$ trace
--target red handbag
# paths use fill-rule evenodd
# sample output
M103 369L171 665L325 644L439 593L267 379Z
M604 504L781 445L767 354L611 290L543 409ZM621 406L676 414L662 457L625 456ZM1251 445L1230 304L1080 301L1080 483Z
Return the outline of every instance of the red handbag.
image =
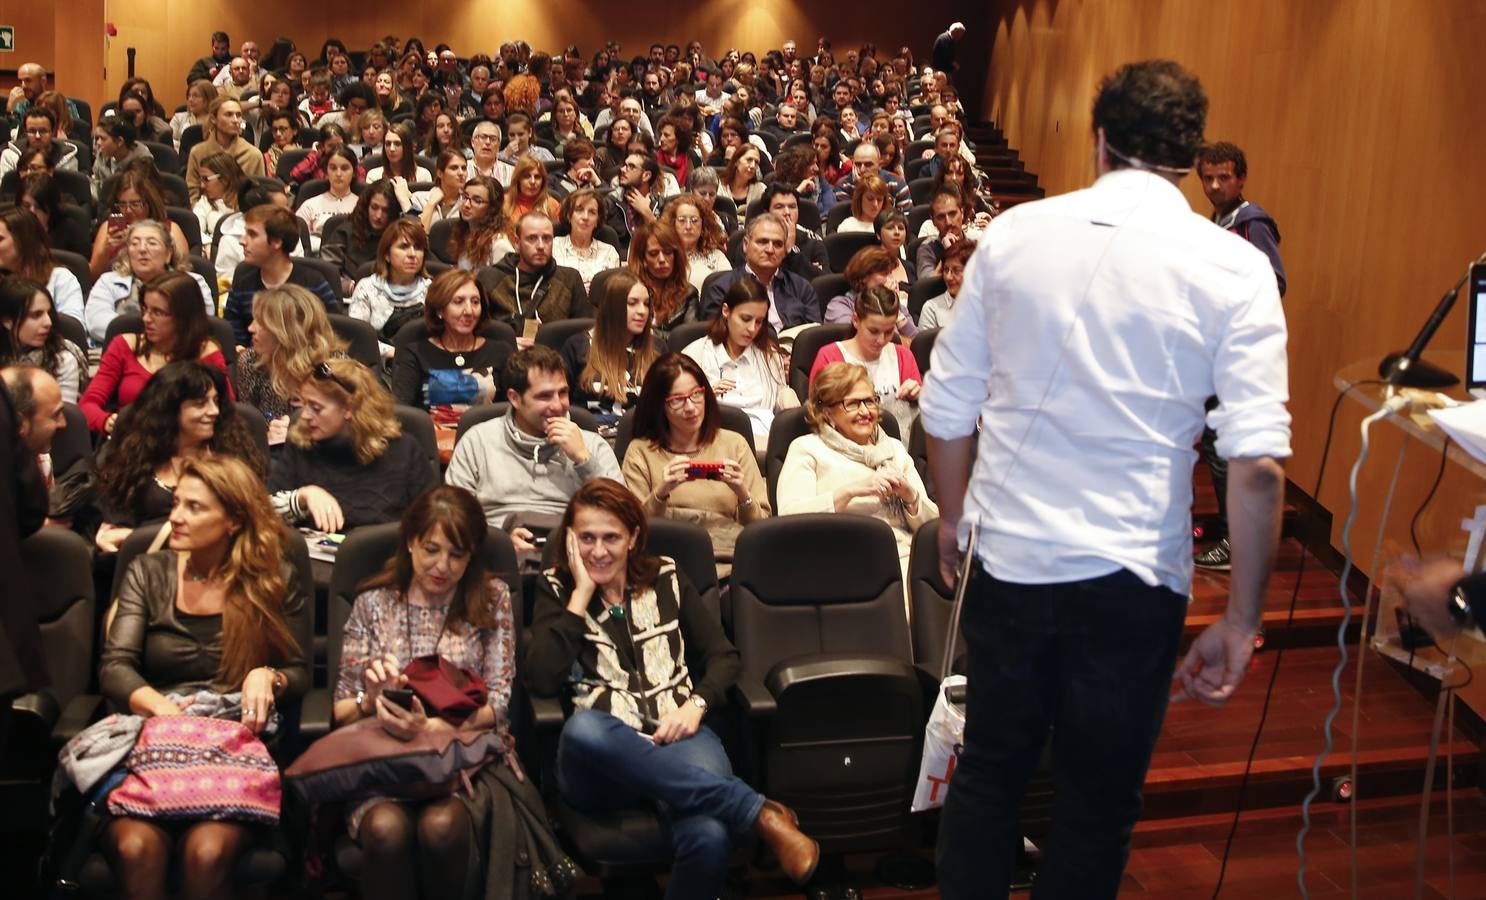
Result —
M471 670L458 667L440 655L430 654L415 658L408 663L402 673L407 679L406 685L420 700L428 715L439 717L457 726L462 724L486 704L488 698L487 687L482 677Z

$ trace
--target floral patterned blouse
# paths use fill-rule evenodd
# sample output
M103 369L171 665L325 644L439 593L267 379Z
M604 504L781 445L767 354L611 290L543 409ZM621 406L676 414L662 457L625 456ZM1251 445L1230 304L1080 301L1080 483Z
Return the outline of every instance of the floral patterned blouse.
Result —
M496 715L496 729L509 736L508 710L515 671L514 621L508 585L500 579L490 579L488 596L496 627L480 631L463 622L446 622L450 606L412 606L393 588L377 588L360 593L344 630L341 664L335 692L335 700L354 699L362 684L363 673L369 661L391 653L401 669L413 658L436 652L454 665L479 673L485 680L490 704Z

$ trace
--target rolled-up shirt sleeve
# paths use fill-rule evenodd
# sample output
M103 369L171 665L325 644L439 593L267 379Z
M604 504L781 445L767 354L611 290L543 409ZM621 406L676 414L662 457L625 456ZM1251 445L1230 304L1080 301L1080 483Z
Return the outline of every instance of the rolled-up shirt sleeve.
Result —
M1208 425L1217 433L1216 450L1225 459L1269 457L1284 458L1291 456L1291 417L1286 407L1288 396L1287 328L1276 283L1268 267L1246 278L1253 288L1227 319L1227 326L1218 343L1213 362L1214 389L1219 403L1207 416Z
M921 420L928 435L940 440L951 440L973 435L980 411L987 398L992 364L988 326L991 297L991 267L988 262L989 246L989 242L971 257L956 305L956 315L951 324L941 330L935 343L920 402Z

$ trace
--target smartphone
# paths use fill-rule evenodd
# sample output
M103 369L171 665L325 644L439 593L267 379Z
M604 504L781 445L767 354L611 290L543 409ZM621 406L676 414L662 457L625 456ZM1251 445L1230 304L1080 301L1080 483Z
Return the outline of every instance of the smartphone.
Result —
M414 693L411 689L405 688L387 688L382 691L382 696L390 702L402 708L402 709L411 711Z
M123 231L127 226L127 222L123 213L115 212L108 216L108 229L111 234L116 234Z
M688 464L686 471L688 479L721 480L725 463L719 461L709 462L703 461L694 461Z

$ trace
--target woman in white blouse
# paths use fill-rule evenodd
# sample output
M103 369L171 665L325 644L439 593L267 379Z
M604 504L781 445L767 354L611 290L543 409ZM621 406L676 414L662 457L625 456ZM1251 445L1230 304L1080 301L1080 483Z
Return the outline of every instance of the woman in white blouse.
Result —
M707 276L719 272L731 271L733 267L724 251L727 239L720 222L715 215L705 210L704 202L696 194L681 194L667 204L660 218L660 223L672 225L687 257L689 282L700 293Z
M570 193L561 203L560 220L569 227L568 234L554 238L552 254L557 264L577 270L582 278L585 291L589 290L592 280L599 271L620 267L617 249L608 243L597 239L595 235L598 225L607 219L607 197L592 188L583 188Z
M741 409L750 417L757 447L765 446L776 411L799 406L799 400L787 384L787 361L767 320L769 302L766 290L758 280L749 275L735 281L723 298L719 313L707 334L683 348L682 352L697 362L706 375L721 404Z
M353 212L359 199L356 189L357 160L352 150L344 146L335 146L324 154L324 162L329 189L325 192L312 197L299 206L296 215L308 224L311 236L311 252L318 253L325 223L335 215L348 215Z

